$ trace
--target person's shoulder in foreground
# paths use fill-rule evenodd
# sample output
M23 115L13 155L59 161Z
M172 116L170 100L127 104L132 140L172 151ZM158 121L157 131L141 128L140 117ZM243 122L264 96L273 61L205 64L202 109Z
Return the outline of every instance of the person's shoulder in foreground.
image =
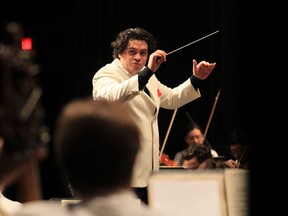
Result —
M3 194L0 190L0 216L4 215L8 215L12 214L17 211L22 207L22 203L21 203L17 201L12 200L3 195Z
M50 201L44 200L35 201L24 203L21 209L15 213L10 216L66 216L71 215L71 213L68 208L64 207L60 207L62 206L58 203L48 202Z
M165 210L153 208L145 204L141 204L137 199L134 199L135 195L125 192L105 197L94 197L91 201L84 205L73 204L69 205L62 206L58 203L55 203L47 201L36 201L27 203L23 205L22 209L11 216L93 216L97 215L106 216L124 216L128 215L147 216L172 216L172 213Z

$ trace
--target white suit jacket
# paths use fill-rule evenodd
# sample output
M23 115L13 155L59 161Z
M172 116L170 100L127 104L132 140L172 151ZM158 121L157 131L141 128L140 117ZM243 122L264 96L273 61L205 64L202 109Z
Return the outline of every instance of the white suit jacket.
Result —
M130 112L133 114L142 134L141 135L141 147L134 169L134 173L132 181L132 187L146 187L148 184L148 179L152 171L159 171L159 142L158 119L159 107L167 109L176 109L200 97L201 95L199 90L195 90L190 81L190 79L188 79L177 87L173 88L169 88L163 84L156 78L155 74L150 78L146 86L150 93L150 96L143 91L139 91L138 80L138 75L132 75L123 68L119 59L115 59L112 63L106 65L96 72L92 80L93 90L93 99L104 99L112 101L122 101Z

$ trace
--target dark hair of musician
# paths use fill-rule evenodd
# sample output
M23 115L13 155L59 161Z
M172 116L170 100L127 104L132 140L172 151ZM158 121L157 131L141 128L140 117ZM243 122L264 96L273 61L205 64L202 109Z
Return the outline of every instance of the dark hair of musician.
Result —
M193 158L194 157L196 157L199 162L201 163L207 159L212 158L212 156L210 148L205 145L194 144L190 144L184 151L182 154L183 159L185 160L189 160Z

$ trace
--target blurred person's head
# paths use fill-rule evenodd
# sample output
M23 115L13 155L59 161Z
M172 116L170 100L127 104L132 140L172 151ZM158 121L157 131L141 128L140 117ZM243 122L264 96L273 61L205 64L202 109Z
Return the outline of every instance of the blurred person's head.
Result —
M184 167L189 170L200 169L216 168L216 165L214 161L213 160L210 148L205 145L201 145L194 143L192 143L183 151L182 156L184 160Z
M128 111L120 103L102 100L96 101L89 99L81 99L70 102L65 106L60 114L57 125L55 135L54 148L57 161L64 176L65 182L70 185L75 195L83 200L88 199L97 195L106 195L130 188L133 169L137 154L140 147L140 141L138 127Z

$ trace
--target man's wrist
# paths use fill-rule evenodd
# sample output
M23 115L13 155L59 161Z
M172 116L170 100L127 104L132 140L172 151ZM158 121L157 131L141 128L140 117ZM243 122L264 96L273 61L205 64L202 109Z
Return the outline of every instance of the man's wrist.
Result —
M152 71L147 67L146 67L141 71L140 71L138 75L139 87L140 90L144 89L145 85L149 82L148 81L153 74L154 74L153 71Z
M200 88L203 82L204 81L198 78L192 74L192 76L190 78L191 83L195 89L196 89Z

